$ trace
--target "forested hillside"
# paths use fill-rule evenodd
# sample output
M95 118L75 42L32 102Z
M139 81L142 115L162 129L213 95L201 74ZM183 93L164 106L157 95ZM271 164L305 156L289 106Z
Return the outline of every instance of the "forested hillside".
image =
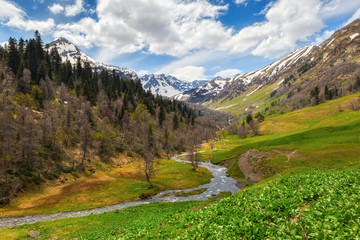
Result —
M187 147L200 142L205 138L213 136L213 126L198 119L195 112L184 103L152 95L149 91L145 91L139 81L124 80L114 73L112 74L107 71L95 72L88 63L79 61L74 66L68 61L63 63L55 47L49 52L44 50L39 32L35 32L35 38L27 40L10 38L7 48L0 47L0 130L0 203L5 204L20 191L31 185L58 178L63 173L71 173L75 176L83 173L96 171L95 161L111 162L120 154L136 159L142 159L144 167L140 166L147 177L151 175L153 160L176 151L184 151Z

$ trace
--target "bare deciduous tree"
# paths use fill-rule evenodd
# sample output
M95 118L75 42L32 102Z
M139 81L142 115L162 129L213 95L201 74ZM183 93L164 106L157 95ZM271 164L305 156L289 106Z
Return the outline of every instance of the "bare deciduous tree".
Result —
M192 168L195 172L198 167L200 162L200 157L199 152L197 147L190 147L188 150L188 156L187 154L188 159L190 162L193 168Z
M350 103L350 108L354 111L358 111L360 108L359 103L357 101L353 100L351 100Z
M37 132L35 128L35 125L33 117L29 110L22 106L19 111L19 115L17 119L19 128L18 131L19 138L17 145L18 152L17 157L18 155L18 161L22 162L29 166L31 158L34 156L34 153L37 146Z
M195 172L198 167L200 162L200 158L198 148L195 144L199 144L199 131L196 129L192 130L194 131L189 132L188 139L188 156L187 154L188 159L193 167L193 169Z
M80 136L82 153L81 164L83 165L87 155L89 148L91 145L91 139L92 141L91 134L91 125L89 119L89 112L91 111L90 102L86 102L82 104L82 109L79 123L80 125Z
M31 90L30 89L31 74L30 70L26 69L24 69L23 72L23 76L18 80L17 91L24 92L22 93L27 93Z
M215 145L215 143L212 139L209 143L209 146L211 150L213 150Z
M259 125L256 121L252 120L249 122L250 131L251 130L254 136L260 135L259 134Z
M158 162L157 162L155 157L153 153L150 148L148 148L142 160L139 165L140 171L144 173L146 180L149 184L150 185L149 188L153 188L153 185L151 181L151 178L156 174Z
M246 138L246 134L247 135L245 122L243 122L240 126L239 124L237 135L241 138Z

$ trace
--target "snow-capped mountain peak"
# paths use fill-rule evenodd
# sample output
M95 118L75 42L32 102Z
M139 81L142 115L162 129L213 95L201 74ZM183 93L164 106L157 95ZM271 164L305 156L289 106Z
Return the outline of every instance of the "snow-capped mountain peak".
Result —
M76 45L72 43L65 38L61 37L60 38L46 45L45 49L50 51L52 48L56 47L57 50L63 61L69 61L72 65L76 64L78 58L80 58L81 62L88 62L94 71L102 71L103 69L111 72L115 71L115 73L122 77L126 79L134 79L132 80L139 79L135 72L129 69L112 66L108 65L98 62L81 51Z
M149 89L153 92L151 93L157 94L168 97L173 97L176 95L180 94L185 91L196 88L201 86L207 82L207 80L199 80L191 82L184 81L180 80L173 76L162 74L147 74L149 75L145 75L140 78L143 85L144 89Z

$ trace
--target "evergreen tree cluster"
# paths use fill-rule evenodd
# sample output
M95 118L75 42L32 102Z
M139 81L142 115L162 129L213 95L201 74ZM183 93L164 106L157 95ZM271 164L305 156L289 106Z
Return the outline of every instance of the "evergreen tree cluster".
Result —
M215 130L197 119L195 111L182 102L161 97L144 90L139 80L124 80L113 72L94 72L89 63L78 61L74 66L68 61L62 62L55 46L49 51L44 49L40 34L37 30L33 39L27 40L10 38L7 48L0 48L0 167L0 203L6 203L20 191L31 185L58 178L61 174L66 173L76 176L87 170L94 170L94 161L110 162L120 154L146 159L151 164L151 158L168 156L173 152L185 150L188 143L187 137L196 130L198 142L213 136Z

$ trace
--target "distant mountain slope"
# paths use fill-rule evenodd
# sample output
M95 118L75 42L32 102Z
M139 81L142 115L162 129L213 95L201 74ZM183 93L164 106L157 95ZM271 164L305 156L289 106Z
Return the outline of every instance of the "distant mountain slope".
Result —
M61 57L63 61L69 60L72 64L76 64L78 58L80 58L82 62L89 62L92 68L97 71L101 71L104 69L110 72L114 70L116 74L126 79L134 79L132 80L138 79L137 74L133 71L129 69L112 66L100 63L90 57L84 53L77 47L71 42L64 38L60 38L48 44L44 47L50 51L54 47L56 47L58 52Z
M198 80L191 82L184 81L180 80L175 77L171 76L167 76L163 74L158 75L152 74L148 74L150 75L145 75L140 78L143 85L144 89L149 89L155 94L157 94L168 97L174 97L174 96L182 93L191 89L197 88L201 86L207 82L207 80Z
M190 102L203 104L219 110L232 112L237 114L252 111L274 111L285 112L311 105L315 105L325 100L335 98L356 92L360 87L360 18L352 23L334 33L334 35L318 46L306 46L297 50L285 57L259 70L237 76L220 82L212 81L200 88L193 91L182 99Z
M234 76L234 77L226 79L220 79L218 78L213 80L201 87L192 92L189 96L182 98L182 100L195 103L209 104L223 97L232 97L238 95L247 90L250 86L256 82L259 82L259 79L266 80L274 79L280 75L285 72L308 55L314 50L315 46L306 46L275 62L259 70L244 74Z

